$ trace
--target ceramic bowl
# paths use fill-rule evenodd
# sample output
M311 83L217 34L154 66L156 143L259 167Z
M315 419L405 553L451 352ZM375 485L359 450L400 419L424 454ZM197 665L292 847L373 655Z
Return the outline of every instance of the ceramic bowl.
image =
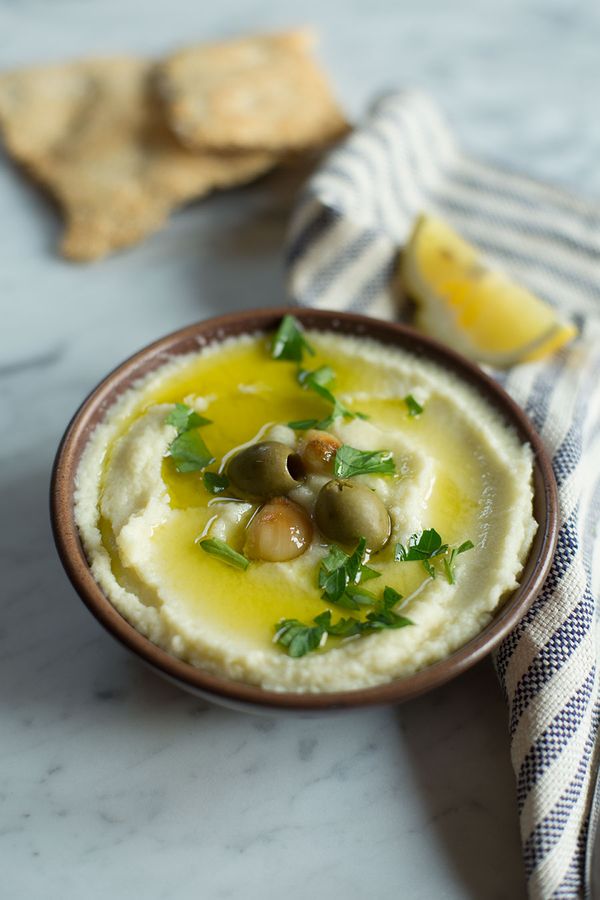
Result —
M142 349L109 374L84 401L70 423L58 449L51 482L51 518L56 545L67 575L84 603L108 632L148 665L175 684L210 701L251 711L324 711L406 701L451 680L489 654L516 625L540 591L551 563L557 536L557 488L549 459L527 416L498 384L473 364L437 342L399 324L392 324L352 313L276 308L230 314L200 322L175 332ZM171 656L144 637L115 610L92 576L74 519L75 474L82 454L90 435L119 396L135 382L171 358L197 350L201 346L246 333L274 330L285 313L292 313L308 328L372 338L387 346L397 347L435 362L459 376L488 401L533 449L534 455L534 514L539 526L517 589L504 603L488 626L478 635L448 657L412 675L371 688L330 693L299 693L277 692L215 676Z

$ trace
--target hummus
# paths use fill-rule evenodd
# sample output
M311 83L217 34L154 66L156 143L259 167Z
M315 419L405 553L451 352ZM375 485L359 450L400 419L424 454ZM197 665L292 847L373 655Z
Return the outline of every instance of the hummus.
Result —
M243 531L258 505L227 490L215 496L206 489L202 471L179 472L167 452L179 432L167 420L176 403L183 403L211 421L199 430L216 461L209 469L225 471L228 459L242 446L270 439L297 447L303 436L286 423L327 414L324 398L297 383L297 363L272 359L265 335L239 337L168 362L123 394L93 433L81 459L76 484L76 519L93 575L114 606L139 631L174 656L213 673L276 690L319 692L363 688L411 674L449 655L483 629L516 584L537 527L532 514L532 452L473 388L438 366L365 338L306 332L316 354L304 362L312 369L328 364L335 372L334 394L347 408L364 412L368 419L336 417L327 430L343 444L362 451L385 450L394 461L395 473L356 474L351 481L369 487L385 504L391 520L391 539L367 561L381 576L367 585L377 595L388 585L404 597L398 608L413 624L344 638L324 636L319 649L293 659L277 641L277 622L287 618L308 624L329 608L333 619L366 613L341 609L323 599L317 573L332 544L316 528L306 551L287 562L253 561L243 570L201 550L199 540L213 537L242 552ZM410 546L411 537L433 528L451 548L472 541L473 548L455 558L455 579L449 579L435 559L435 579L419 561L398 561L397 545ZM312 474L288 494L312 516L317 494L331 476ZM409 395L417 402L411 410L404 398Z

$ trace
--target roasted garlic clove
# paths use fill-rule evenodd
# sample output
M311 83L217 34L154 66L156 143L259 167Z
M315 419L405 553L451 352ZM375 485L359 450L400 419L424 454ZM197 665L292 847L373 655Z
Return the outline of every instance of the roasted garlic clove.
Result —
M265 504L252 519L248 527L244 550L245 556L250 559L274 562L290 560L300 556L308 547L312 539L313 527L308 512L285 497L277 497Z
M300 454L305 470L310 473L325 475L332 475L335 455L342 443L329 432L313 429L306 433L303 444L300 449Z

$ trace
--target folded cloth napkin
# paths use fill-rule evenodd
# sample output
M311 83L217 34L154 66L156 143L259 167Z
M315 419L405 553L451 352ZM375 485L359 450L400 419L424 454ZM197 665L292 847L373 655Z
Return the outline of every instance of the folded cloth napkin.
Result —
M478 161L461 152L435 105L422 93L404 92L384 96L345 143L332 152L306 186L291 221L287 250L288 284L293 299L303 305L361 312L390 319L399 314L399 301L390 288L390 276L418 212L437 213L522 283L557 307L580 327L580 338L571 346L548 359L493 374L527 412L550 452L559 489L560 529L553 567L543 590L528 613L495 653L495 664L508 705L511 746L525 866L530 897L582 897L589 889L587 865L592 802L599 757L599 720L598 631L592 582L600 497L600 206L582 202L555 188Z

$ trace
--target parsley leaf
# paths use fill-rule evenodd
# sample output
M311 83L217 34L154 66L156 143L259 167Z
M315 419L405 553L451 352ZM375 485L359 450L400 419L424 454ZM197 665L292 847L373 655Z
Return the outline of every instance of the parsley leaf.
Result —
M294 430L301 431L309 430L315 428L323 430L330 426L333 420L328 417L328 418L321 420L315 418L288 422L288 426Z
M297 430L307 430L311 428L325 430L332 424L334 420L341 417L349 419L359 418L364 419L369 418L366 414L358 411L354 412L350 410L335 397L328 387L333 381L335 376L331 367L324 365L315 370L300 369L297 377L299 382L305 389L309 389L316 393L324 400L332 405L332 412L323 419L310 419L293 421L288 423L288 427Z
M221 494L229 485L229 480L226 474L222 473L222 474L206 471L203 476L203 479L205 487L211 494Z
M176 403L174 407L165 418L165 423L172 425L177 429L177 435L168 448L166 455L173 458L176 470L181 473L196 471L203 469L215 460L199 433L196 429L203 425L211 424L211 420L200 415L188 405L181 403Z
M450 548L447 543L442 543L441 535L434 528L410 536L407 547L398 542L395 549L395 560L400 562L419 561L430 578L435 578L437 573L431 560L437 557L443 557L444 574L450 584L455 584L455 569L456 557L460 554L474 548L474 544L470 540L464 541L458 548Z
M349 585L346 589L345 593L342 598L342 600L349 598L353 604L353 608L359 608L362 606L372 606L377 602L374 594L366 590L359 585ZM341 602L337 604L344 607L344 603Z
M331 420L341 417L352 419L357 417L362 418L367 418L366 414L357 412L353 412L343 405L326 386L314 378L314 372L306 380L305 385L316 393L323 399L332 404L333 409L330 415Z
M277 623L274 641L286 648L289 655L295 659L303 656L319 647L324 636L327 632L327 625L332 614L328 611L313 619L314 625L305 625L297 619L285 619Z
M424 559L428 559L446 552L448 548L448 544L443 544L441 537L435 529L431 528L420 533L411 535L407 547L398 542L395 549L395 561L419 561Z
M178 434L203 425L211 424L211 420L200 415L185 403L176 403L174 407L165 419L165 423L172 425L177 429Z
M341 565L350 557L338 546L333 544L329 546L328 553L323 562L324 565L331 569Z
M360 583L365 582L375 578L381 577L381 573L376 570L365 564L361 564L360 573Z
M190 430L182 433L172 442L168 450L167 455L173 458L176 470L180 473L184 473L201 470L216 460L210 451L198 431Z
M302 431L311 429L326 430L332 425L336 418L340 417L343 414L336 409L332 414L322 419L317 419L315 418L303 420L295 420L287 423L288 427L292 428L293 430Z
M314 372L307 372L304 382L304 387L308 388L316 393L334 406L338 405L338 402L332 392L322 383L315 377L318 374L319 370L315 370Z
M433 566L429 559L422 559L421 562L422 566L427 574L430 578L435 579L436 577L436 571ZM446 561L444 558L444 562Z
M409 394L404 397L404 401L407 407L409 417L417 417L423 413L424 409L422 405L418 403L412 394Z
M395 612L391 609L386 609L382 607L368 613L366 622L363 624L368 625L369 630L373 630L394 629L404 627L415 624L412 620Z
M362 536L352 554L348 556L344 564L349 581L358 583L361 578L357 578L361 567L366 550L366 539Z
M311 355L314 355L315 351L304 336L303 331L298 321L294 316L286 315L282 320L273 338L271 348L271 354L272 358L282 360L290 360L298 362L302 362L303 356L305 351Z
M390 609L402 600L403 596L391 586L385 586L383 594L382 602L385 609Z
M466 540L456 549L456 555L461 554L475 547L474 543L470 540Z
M232 549L227 543L219 539L214 538L212 539L204 539L199 542L199 546L206 552L235 567L245 570L249 567L249 560L241 554Z
M390 451L362 451L347 445L342 445L336 452L334 464L334 475L338 478L346 478L362 474L372 474L376 473L387 474L395 474L395 464Z
M315 383L321 386L326 387L332 383L335 379L335 374L332 368L328 365L324 365L315 370L299 369L297 379L301 386L310 386Z
M376 603L374 609L367 613L366 620L363 624L363 630L368 631L380 630L388 628L394 629L404 627L408 625L414 624L410 619L395 612L393 608L403 599L402 595L391 586L385 586L381 600Z
M379 577L380 573L363 563L366 549L366 540L362 537L352 555L347 554L339 547L332 544L326 557L322 560L319 572L319 585L323 592L321 597L329 602L346 608L359 609L362 602L371 597L364 590L360 592L360 599L356 587L361 581Z
M364 630L363 623L359 620L353 617L341 618L337 623L331 624L327 627L328 633L333 636L345 637L349 637L362 634Z
M323 598L333 603L338 603L344 594L348 581L346 572L343 565L329 572L322 566L319 577L319 585L323 591ZM353 603L351 608L358 608Z
M474 544L469 539L461 544L458 548L453 548L450 552L449 557L443 559L446 578L450 584L455 584L455 562L458 555L474 548Z
M393 608L403 597L393 587L385 586L381 600L377 600L369 595L374 607L367 615L364 622L355 617L341 618L335 623L331 623L331 610L327 610L312 620L313 624L307 625L295 619L281 620L276 627L274 641L286 648L289 655L293 657L300 657L324 645L324 635L346 638L371 634L386 629L395 629L414 624L410 619L395 612ZM338 558L339 554L333 554Z

